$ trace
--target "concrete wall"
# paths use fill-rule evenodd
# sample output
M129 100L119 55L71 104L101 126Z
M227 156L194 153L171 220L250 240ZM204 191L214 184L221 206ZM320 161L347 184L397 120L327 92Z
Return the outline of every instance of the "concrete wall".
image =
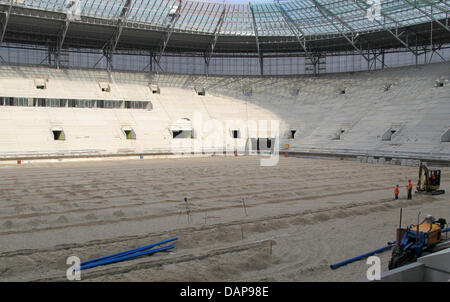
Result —
M450 282L450 249L446 249L423 257L417 259L417 262L392 270L381 275L381 282Z
M111 92L102 92L99 83L107 81L107 74L103 71L71 70L59 70L31 67L14 67L2 66L0 70L0 94L4 97L82 99L151 101L151 109L123 109L28 107L0 106L0 158L93 155L105 155L139 153L163 153L183 149L188 144L194 144L201 139L205 140L210 133L202 135L197 126L195 139L172 139L172 128L180 124L180 120L188 121L195 128L201 116L203 128L207 120L217 120L223 127L224 139L220 142L205 141L206 149L222 149L228 147L232 149L234 145L245 146L249 134L258 137L267 137L267 131L261 128L257 133L249 133L238 123L249 119L280 120L276 115L264 108L233 97L212 95L200 96L193 89L178 87L162 87L160 94L152 94L149 85L149 79L146 74L117 73L117 80L110 84ZM55 141L51 130L63 130L65 135L65 141ZM232 140L229 130L241 127L241 135L239 139ZM35 80L47 78L45 90L36 89ZM137 139L127 139L124 130L133 129ZM233 124L229 120L236 121L237 125Z
M365 161L376 162L389 156L408 158L426 157L441 160L450 160L450 142L441 142L442 135L450 129L450 63L443 63L370 72L328 75L314 78L304 76L292 77L239 77L233 76L211 77L184 75L166 75L151 76L145 73L113 72L110 93L101 92L99 82L108 82L107 72L97 70L60 70L38 67L0 66L0 95L11 97L151 101L153 110L133 109L62 108L0 106L0 157L19 157L25 155L50 155L148 153L170 151L173 143L170 130L171 125L184 118L193 119L196 112L202 115L203 120L214 119L224 123L228 120L280 120L280 146L290 145L289 151L349 154L359 156ZM239 144L245 144L248 137L269 137L271 132L260 127L259 132L254 134L243 131ZM63 128L66 136L66 141L54 141L51 132L52 128ZM121 130L129 126L136 132L136 140L127 140ZM48 75L47 90L35 89L35 79L45 79ZM152 94L148 83L159 84L161 94ZM389 140L382 140L389 128L396 131ZM206 88L206 96L197 96L195 89ZM294 140L288 137L291 128L297 130ZM436 80L443 82L444 87L435 87Z

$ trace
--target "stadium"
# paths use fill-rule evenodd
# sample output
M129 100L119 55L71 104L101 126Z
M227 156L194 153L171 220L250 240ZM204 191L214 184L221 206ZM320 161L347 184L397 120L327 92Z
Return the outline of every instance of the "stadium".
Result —
M423 273L415 281L440 281L450 279L449 260L448 224L442 220L428 220L427 214L450 221L450 156L450 0L254 0L246 1L184 0L0 0L0 260L0 281L68 281L69 257L81 258L81 281L271 281L366 281L367 261L353 261L334 270L333 264L387 245L384 252L377 253L387 280L402 281L411 278L410 265ZM440 243L424 241L424 260L415 253L414 262L389 273L395 250L403 249L397 228L418 223L423 220L439 229ZM156 242L160 248L142 256L135 249ZM82 269L89 259L102 259L95 267ZM412 199L406 197L409 179L415 185ZM169 247L160 243L173 238ZM401 193L393 192L397 183Z

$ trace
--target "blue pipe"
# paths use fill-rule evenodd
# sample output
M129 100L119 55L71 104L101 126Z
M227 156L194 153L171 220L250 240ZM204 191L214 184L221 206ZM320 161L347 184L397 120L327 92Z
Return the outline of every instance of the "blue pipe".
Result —
M388 245L384 247L367 253L338 263L330 265L331 270L332 269L335 269L339 267L358 260L368 257L377 253L382 252L391 248L396 242L395 240L391 242L388 242ZM441 230L442 233L450 232L450 227Z
M331 270L332 269L335 269L339 267L358 260L368 257L377 253L379 253L389 249L397 242L395 241L391 241L393 242L388 242L388 245L382 248L369 252L353 258L348 259L344 261L334 264L330 265Z
M81 270L95 267L108 264L122 261L138 257L145 255L147 255L167 250L174 248L174 246L173 245L170 245L166 246L150 250L134 254L121 257L109 258L99 261L95 262L82 266L80 266L79 270Z
M160 245L177 240L179 238L175 237L170 239L155 243L138 248L121 252L119 253L113 254L106 256L86 261L81 263L80 265L82 266L90 263L99 261L111 258L123 257L124 256L134 253L151 248L152 247Z

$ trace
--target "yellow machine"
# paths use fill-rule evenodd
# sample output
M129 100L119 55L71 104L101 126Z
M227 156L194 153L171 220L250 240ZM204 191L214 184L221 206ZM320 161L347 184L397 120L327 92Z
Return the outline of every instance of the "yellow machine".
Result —
M420 224L418 228L417 227L417 226L411 228L413 231L418 229L418 232L426 233L428 236L427 247L431 246L441 241L441 230L442 230L441 226L435 223L428 222L424 222Z
M446 190L440 190L441 170L431 170L427 168L424 164L420 164L419 171L419 176L417 185L416 189L416 193L422 193L434 195L444 194Z

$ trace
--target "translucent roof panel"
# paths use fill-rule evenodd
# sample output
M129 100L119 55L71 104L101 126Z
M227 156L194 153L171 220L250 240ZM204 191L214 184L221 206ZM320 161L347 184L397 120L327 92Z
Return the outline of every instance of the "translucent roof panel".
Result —
M245 4L237 4L235 5L228 5L224 20L224 23L222 29L221 34L230 35L251 36L255 35L252 13L251 14L250 6Z
M221 22L220 35L241 36L292 36L294 31L306 36L321 35L333 35L351 32L363 32L380 31L386 28L399 27L428 22L433 19L444 19L449 17L450 0L381 0L381 20L369 20L367 12L370 6L366 0L224 0L113 0L17 0L12 5L25 6L49 11L68 12L69 3L78 5L80 14L84 16L108 19L118 19L127 3L131 3L127 15L127 20L132 22L141 23L163 29L169 27L175 18L174 31L213 34L220 28L218 26ZM9 0L0 0L0 3L9 4ZM174 12L180 13L176 19Z
M272 4L256 4L252 5L253 12L257 26L258 34L262 36L282 36L293 35L286 23L285 18L278 4L270 3Z

